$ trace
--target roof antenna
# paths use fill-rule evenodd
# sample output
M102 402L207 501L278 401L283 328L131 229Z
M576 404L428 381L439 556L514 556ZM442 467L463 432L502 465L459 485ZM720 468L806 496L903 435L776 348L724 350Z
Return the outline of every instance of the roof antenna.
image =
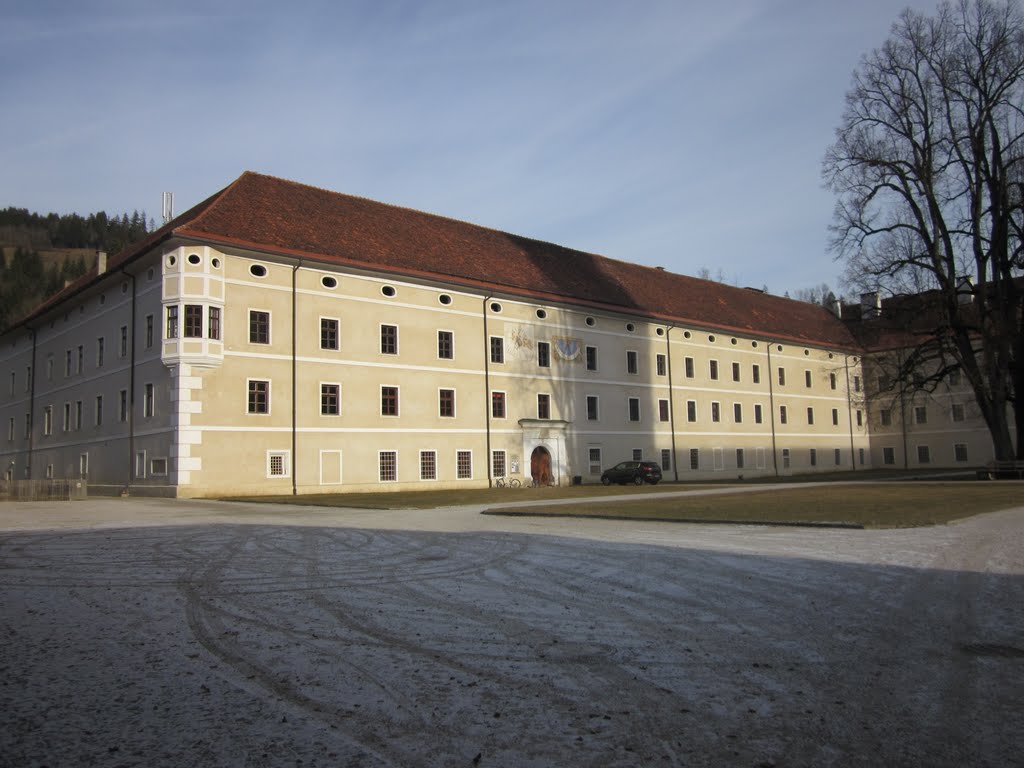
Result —
M173 192L162 192L162 210L163 222L165 225L170 222L173 217Z

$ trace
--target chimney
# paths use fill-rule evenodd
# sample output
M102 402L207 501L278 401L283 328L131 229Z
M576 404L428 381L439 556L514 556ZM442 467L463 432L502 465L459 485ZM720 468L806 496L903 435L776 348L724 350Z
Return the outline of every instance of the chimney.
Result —
M107 254L105 251L101 251L97 250L97 275L101 275L105 273L107 269Z
M862 319L876 319L880 317L882 312L881 293L876 291L861 294L860 299L862 315Z
M842 306L841 302L839 298L833 298L828 307L829 311L835 316L840 319L842 319Z

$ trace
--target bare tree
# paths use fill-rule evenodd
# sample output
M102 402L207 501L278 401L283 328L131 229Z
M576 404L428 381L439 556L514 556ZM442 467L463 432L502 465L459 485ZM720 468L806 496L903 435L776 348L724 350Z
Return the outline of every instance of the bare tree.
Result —
M899 296L927 292L929 300L902 329L912 341L901 353L899 379L933 387L953 370L962 370L989 429L997 459L1012 459L1015 453L1007 410L1012 410L1018 437L1024 434L1024 410L1018 401L1024 391L1024 334L1022 330L1022 199L1024 193L1024 22L1017 1L961 0L942 4L932 18L907 9L899 16L883 46L864 57L854 74L843 117L824 161L824 174L837 199L832 230L834 252L846 261L845 282L851 287ZM1024 458L1018 438L1016 456Z

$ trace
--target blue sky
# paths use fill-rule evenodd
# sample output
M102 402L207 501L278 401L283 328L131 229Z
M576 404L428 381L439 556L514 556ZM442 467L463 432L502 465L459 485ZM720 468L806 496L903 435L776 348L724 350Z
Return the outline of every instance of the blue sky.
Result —
M630 261L695 275L703 267L737 285L766 286L775 294L837 280L841 268L826 249L834 197L823 187L819 166L841 115L844 96L860 56L883 43L903 6L933 13L935 0L733 0L728 2L484 1L189 2L134 0L0 1L0 204L42 212L143 211L159 221L162 191L173 191L178 213L251 170L431 212Z

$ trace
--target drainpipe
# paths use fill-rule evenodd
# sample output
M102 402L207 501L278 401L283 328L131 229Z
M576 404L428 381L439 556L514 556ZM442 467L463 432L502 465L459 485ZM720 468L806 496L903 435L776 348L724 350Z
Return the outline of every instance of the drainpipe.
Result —
M767 374L769 386L770 418L773 454L773 466L776 477L779 476L776 436L775 412L773 390L773 372L771 360L771 341L767 343Z
M135 395L136 353L134 341L134 331L136 322L137 298L135 276L122 268L120 272L130 278L132 286L131 301L131 321L128 325L129 368L130 372L128 412L129 433L128 448L129 457L126 490L130 487L135 478L134 465L135 411Z
M34 425L35 397L37 373L37 333L36 329L29 327L32 337L31 371L30 378L30 389L28 443L27 472L27 479L32 479L33 452L34 444Z
M848 408L848 418L850 426L849 430L850 434L851 458L852 471L856 471L856 463L854 443L853 420L852 395L850 385L849 356L844 354L844 366L846 381Z
M292 482L292 496L297 495L297 394L297 331L296 327L297 313L297 271L301 268L302 260L300 259L293 268L291 278L292 305L291 310L291 387L292 394L291 403L291 452L290 467Z
M489 380L490 350L487 310L487 303L494 295L488 295L482 299L483 334L484 338L485 405L486 427L485 431L486 439L486 454L485 459L487 471L488 488L493 487L493 471L491 457L491 431L492 407Z
M672 364L670 340L670 336L671 330L675 329L674 325L666 328L666 362L668 375L670 428L671 432L672 462L675 482L679 482L679 472L678 468L676 434L674 415L675 414L674 401L674 394L672 372Z
M900 414L902 438L904 457L904 469L908 471L909 467L907 416L905 397L905 388L900 380L899 387L899 392ZM904 363L901 352L897 352L898 358L898 372L904 373Z

